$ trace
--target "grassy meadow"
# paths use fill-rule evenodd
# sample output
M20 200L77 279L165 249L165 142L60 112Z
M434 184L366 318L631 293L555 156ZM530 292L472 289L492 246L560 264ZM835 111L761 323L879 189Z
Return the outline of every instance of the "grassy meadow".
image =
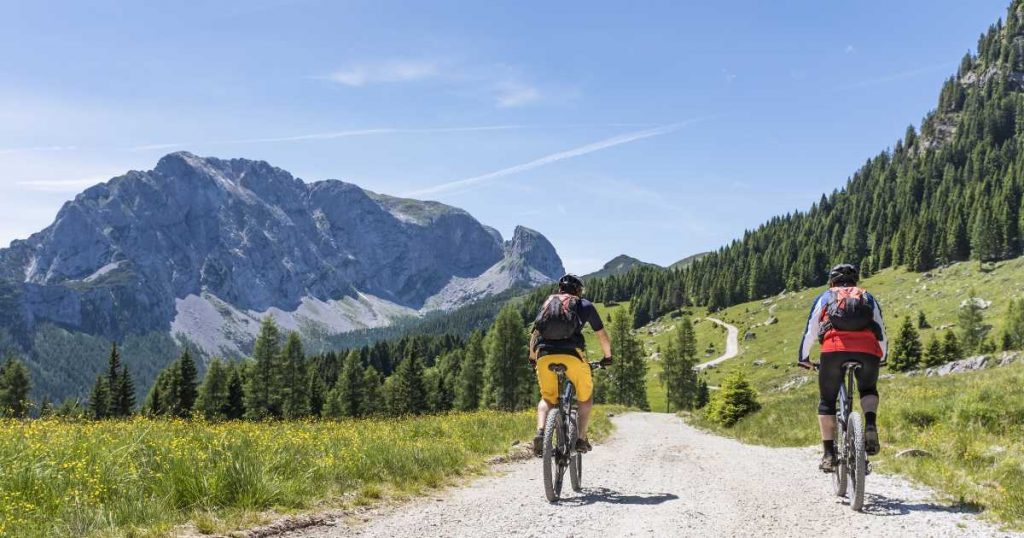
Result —
M54 420L0 421L0 535L24 538L58 536L167 536L179 525L190 525L203 534L262 524L277 515L331 507L346 507L414 494L484 470L486 458L506 453L515 441L527 442L533 437L534 413L481 412L398 419L259 423L245 422L210 423L138 418L126 421L64 422ZM600 440L612 430L604 407L596 408L592 436Z

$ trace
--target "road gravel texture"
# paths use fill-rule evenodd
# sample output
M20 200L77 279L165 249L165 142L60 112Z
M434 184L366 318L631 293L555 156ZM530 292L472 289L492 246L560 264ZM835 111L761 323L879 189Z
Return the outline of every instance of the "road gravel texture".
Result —
M394 507L383 508L286 535L295 538L378 537L545 537L794 536L904 536L957 537L1022 536L1007 532L971 513L938 501L932 493L895 476L869 475L864 512L852 512L844 499L833 497L829 478L816 470L818 451L810 448L772 448L749 445L694 429L672 414L630 413L614 418L617 429L613 436L584 458L584 491L572 493L567 476L562 501L552 505L544 497L540 459L498 466L494 475Z

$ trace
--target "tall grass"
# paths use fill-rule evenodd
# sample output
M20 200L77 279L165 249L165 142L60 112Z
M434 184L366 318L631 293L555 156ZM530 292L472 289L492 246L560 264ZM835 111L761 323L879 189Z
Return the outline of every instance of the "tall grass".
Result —
M1024 366L1019 363L1010 366L944 377L907 377L902 375L880 382L881 405L878 413L883 453L873 461L884 471L906 474L945 494L952 501L984 507L1000 520L1016 527L1024 527ZM817 385L811 384L795 391L767 396L760 411L741 420L732 428L719 427L697 414L690 419L697 424L748 442L776 446L806 446L819 443L816 419ZM895 458L895 454L906 447L926 450L931 456L913 458Z
M194 521L201 530L220 530L238 524L242 514L271 510L289 512L320 505L339 506L366 502L389 492L401 495L441 485L455 477L480 470L486 457L507 452L514 440L527 441L533 436L533 416L529 413L482 412L390 420L355 420L338 422L212 423L142 419L88 423L68 423L52 420L0 421L0 536L34 537L39 536L162 535L178 524ZM611 427L602 409L595 412L595 433L606 433Z

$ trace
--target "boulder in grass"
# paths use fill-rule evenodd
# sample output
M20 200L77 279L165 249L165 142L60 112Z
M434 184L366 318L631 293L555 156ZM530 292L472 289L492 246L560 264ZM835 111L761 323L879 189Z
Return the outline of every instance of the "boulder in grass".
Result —
M917 448L909 448L901 451L896 454L896 458L923 457L930 457L933 455L931 453L925 450Z

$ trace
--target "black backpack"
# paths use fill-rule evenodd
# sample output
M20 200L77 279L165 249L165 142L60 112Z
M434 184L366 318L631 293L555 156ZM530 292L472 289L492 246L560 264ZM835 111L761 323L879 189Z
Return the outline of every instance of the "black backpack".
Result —
M837 287L829 290L826 300L826 304L822 313L822 322L819 337L823 337L825 332L831 329L842 331L859 331L869 328L873 321L874 311L867 298L865 290L857 287Z
M549 341L564 340L572 338L583 325L578 313L581 298L570 294L555 294L548 297L543 305L535 323L535 328L539 333L542 339Z

